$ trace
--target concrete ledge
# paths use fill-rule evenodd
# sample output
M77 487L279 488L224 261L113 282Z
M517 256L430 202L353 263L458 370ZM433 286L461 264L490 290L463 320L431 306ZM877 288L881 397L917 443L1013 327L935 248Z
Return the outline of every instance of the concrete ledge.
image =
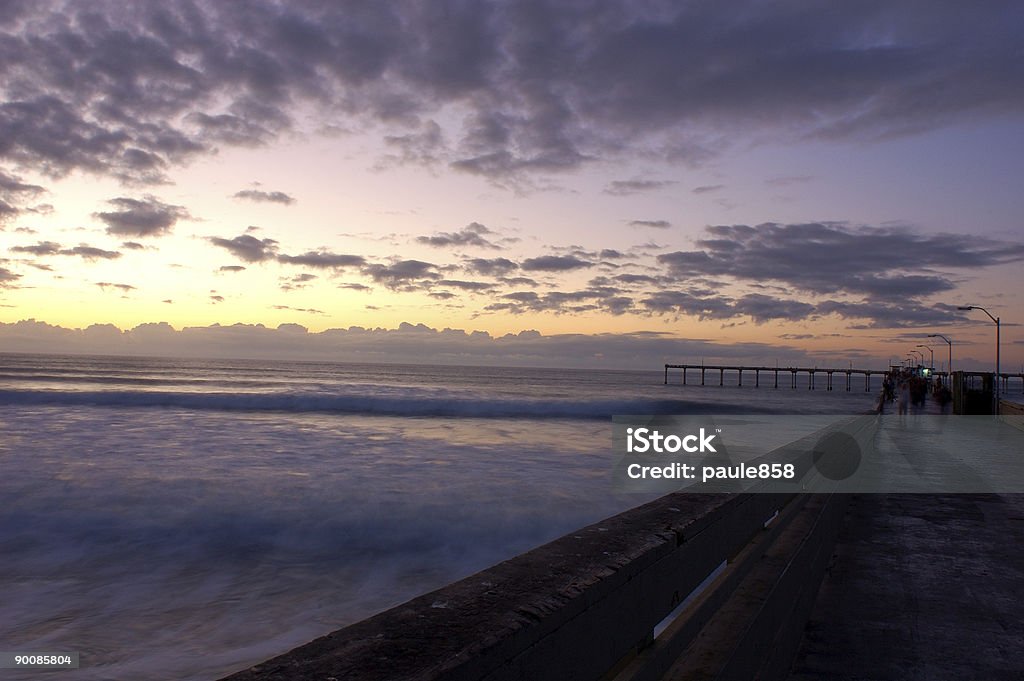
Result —
M606 679L627 667L645 649L652 648L654 629L719 567L736 563L740 555L754 556L753 562L742 560L743 570L732 570L732 587L767 549L759 548L765 537L779 533L809 497L784 491L770 493L720 494L675 493L594 524L462 580L323 637L226 679L233 681L287 681L311 679L502 681L517 679ZM807 470L816 435L776 451ZM730 590L720 590L696 621L707 621ZM860 417L857 435L872 433L874 417ZM687 639L676 637L673 649L689 644ZM700 627L690 623L687 636L695 636ZM815 566L824 544L815 544Z
M238 681L322 678L395 679L431 679L598 678L628 654L650 640L652 629L721 562L737 554L789 498L774 494L700 495L673 494L593 525L455 583L316 640L283 655L227 678Z

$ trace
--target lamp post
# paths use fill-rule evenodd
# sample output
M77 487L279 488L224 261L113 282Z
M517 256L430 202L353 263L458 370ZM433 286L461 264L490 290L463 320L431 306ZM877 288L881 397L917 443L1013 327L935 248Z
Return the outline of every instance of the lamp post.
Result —
M923 366L924 361L924 357L923 353L918 350L912 350L909 352L915 353L920 356L920 361Z
M924 344L919 344L915 347L928 349L931 354L930 357L930 370L934 373L934 352L931 347Z
M952 341L942 334L929 334L928 337L935 337L942 338L948 345L948 350L949 352L947 369L948 383L949 387L952 388Z
M994 380L995 382L993 394L993 413L997 413L999 401L1000 359L1000 331L1001 329L1000 318L994 316L986 309L980 306L972 305L967 306L959 306L958 310L964 311L977 310L981 310L995 323L997 332L996 335L996 355Z

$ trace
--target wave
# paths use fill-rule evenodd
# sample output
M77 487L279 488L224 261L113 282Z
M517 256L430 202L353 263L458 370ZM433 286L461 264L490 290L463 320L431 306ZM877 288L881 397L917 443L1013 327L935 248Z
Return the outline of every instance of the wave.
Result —
M248 393L202 392L0 390L0 406L86 406L120 408L177 408L193 410L306 413L323 413L423 417L570 419L604 419L616 415L744 412L762 411L749 407L731 409L726 405L679 400L607 399L578 400L533 398L479 398L474 396L440 395L388 396L310 393Z

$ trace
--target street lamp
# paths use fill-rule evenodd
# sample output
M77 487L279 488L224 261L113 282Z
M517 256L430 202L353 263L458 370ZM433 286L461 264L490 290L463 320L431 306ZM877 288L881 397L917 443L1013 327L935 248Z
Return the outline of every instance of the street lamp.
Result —
M924 361L924 357L923 353L917 350L912 350L909 352L915 353L920 356L920 361L923 366Z
M952 387L952 341L942 334L929 334L928 337L935 337L942 338L948 345L949 354L947 370L948 382L949 386Z
M958 310L964 311L977 310L983 311L996 325L997 332L996 339L996 353L995 374L994 378L995 382L993 397L994 401L994 406L993 413L998 412L999 397L1000 363L1000 318L994 316L987 310L980 306L971 305L967 306L959 306Z
M931 359L930 368L933 373L934 371L934 352L931 347L924 344L919 344L915 347L921 348L925 348L929 350L931 354Z

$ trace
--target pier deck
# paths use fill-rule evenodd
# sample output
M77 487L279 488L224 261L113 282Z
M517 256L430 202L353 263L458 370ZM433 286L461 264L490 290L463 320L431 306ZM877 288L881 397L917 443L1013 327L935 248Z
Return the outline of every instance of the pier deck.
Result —
M823 581L789 681L875 679L907 680L1020 679L1024 673L1024 624L1019 603L1024 590L1024 495L873 495L858 495L851 500L829 572Z

